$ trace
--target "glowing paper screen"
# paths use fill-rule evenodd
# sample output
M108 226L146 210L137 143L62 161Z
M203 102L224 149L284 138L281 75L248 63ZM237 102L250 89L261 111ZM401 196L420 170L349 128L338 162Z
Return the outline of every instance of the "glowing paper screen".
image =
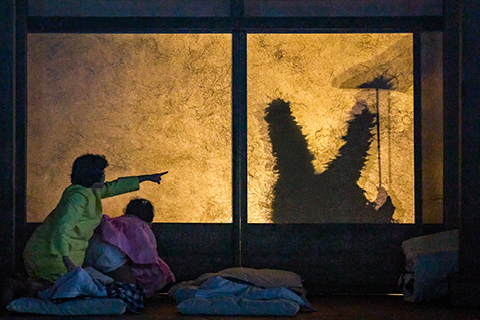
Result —
M414 223L414 185L413 40L412 34L250 34L247 39L248 97L248 222L255 223L275 222L298 223Z
M58 202L63 191L70 183L71 166L74 159L87 152L105 155L110 164L106 171L107 181L118 177L168 171L160 186L149 182L142 183L141 191L103 200L104 214L118 216L131 198L137 196L144 197L152 201L156 210L155 222L232 222L231 179L231 34L161 34L29 34L28 39L27 210L27 221L32 222L42 221Z
M116 35L94 34L29 34L28 39L27 218L29 222L41 222L56 204L64 188L68 185L72 160L86 152L105 154L110 163L106 179L169 170L160 187L145 182L139 192L104 200L104 212L112 216L120 215L129 198L140 196L152 200L156 208L155 222L232 222L231 174L231 35L206 34ZM413 66L413 38L411 34L249 34L247 39L248 113L248 223L349 223L414 223ZM421 124L425 129L431 121ZM429 132L437 134L432 125Z

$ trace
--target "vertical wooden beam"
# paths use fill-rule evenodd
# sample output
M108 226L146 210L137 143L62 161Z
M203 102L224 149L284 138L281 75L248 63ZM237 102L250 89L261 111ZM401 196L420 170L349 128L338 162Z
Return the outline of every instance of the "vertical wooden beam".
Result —
M463 0L461 35L462 42L461 57L461 73L462 77L461 90L461 166L461 207L460 226L461 230L460 237L460 272L468 277L480 281L480 163L479 159L480 151L480 87L479 83L480 75L480 43L477 38L480 33L480 2L476 0Z
M0 47L0 160L0 216L2 228L0 246L0 271L2 274L2 279L12 274L14 269L15 253L14 247L15 243L14 239L15 235L15 193L14 184L15 176L14 172L15 164L15 148L14 144L15 138L15 126L14 128L15 107L15 0L3 0L0 9L0 37L2 45Z
M26 146L27 92L27 14L28 0L15 0L15 11L16 16L15 27L15 60L15 119L14 117L15 125L15 177L14 181L15 195L15 249L16 253L15 266L16 272L20 272L23 267L23 251L28 235L25 231L27 226L26 213L26 158L27 154Z
M413 33L413 56L414 88L414 156L415 186L415 212L415 224L420 226L423 222L422 200L423 196L422 183L422 120L421 112L422 108L421 81L421 77L422 73L421 68L421 37L420 33Z
M461 83L460 70L460 7L460 1L456 0L444 0L444 14L445 26L443 43L444 47L443 57L444 63L444 84L443 88L444 96L444 168L443 172L444 180L444 224L447 229L455 229L459 227L460 207L460 143L459 129L460 87Z
M480 2L476 0L460 0L454 4L460 6L460 36L459 67L461 79L460 88L459 128L460 136L459 142L460 148L460 186L459 190L460 218L459 245L459 272L452 286L452 302L457 305L465 305L480 306L480 175L480 163L479 159L480 149L480 88L479 84L480 74L480 44L477 39L480 32Z
M246 75L247 71L246 33L243 28L243 21L244 9L243 0L232 0L232 7L231 17L234 22L234 28L232 34L232 138L233 170L232 174L233 186L233 196L234 262L234 266L242 266L242 235L243 229L247 222L247 115L247 79Z

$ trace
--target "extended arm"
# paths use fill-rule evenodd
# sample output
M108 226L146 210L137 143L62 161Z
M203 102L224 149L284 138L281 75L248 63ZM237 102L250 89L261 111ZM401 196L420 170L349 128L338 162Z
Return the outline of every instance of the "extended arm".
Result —
M140 182L149 181L155 182L160 185L161 177L168 172L163 172L161 173L135 176L123 177L113 181L106 182L101 190L101 198L105 198L114 196L125 193L139 190L139 186Z
M169 172L167 171L165 171L165 172L153 174L147 175L143 175L137 176L139 183L146 181L150 181L155 182L159 184L162 178L161 177Z

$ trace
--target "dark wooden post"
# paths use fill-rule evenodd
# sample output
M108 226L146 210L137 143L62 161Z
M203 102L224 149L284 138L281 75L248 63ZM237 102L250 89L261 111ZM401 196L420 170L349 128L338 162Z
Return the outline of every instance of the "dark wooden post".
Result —
M460 215L459 260L459 272L452 285L452 302L457 305L480 305L480 174L480 163L479 159L480 149L480 45L478 38L480 31L480 2L476 0L458 0L460 11L460 73L461 77L460 84L460 106L459 110L460 120L459 134L460 158L460 184L459 193Z
M246 33L243 29L244 5L243 0L233 0L231 3L231 16L234 21L234 28L232 36L232 107L232 136L233 142L232 146L233 160L232 162L233 166L232 176L233 182L233 222L234 234L233 238L234 244L234 266L242 266L242 235L246 226L247 220L247 152L246 148L247 142L247 120L246 109L247 105L246 96L247 84L246 71Z
M14 239L15 235L15 216L14 212L15 194L14 190L15 170L15 161L14 150L15 136L14 119L15 115L14 111L15 99L15 0L4 0L0 6L0 115L0 219L1 223L0 250L0 271L2 275L2 279L13 273L15 257L15 243Z
M460 81L460 18L461 10L460 1L456 0L444 0L444 14L445 26L443 39L444 83L443 89L444 95L444 165L443 173L444 179L444 224L447 229L459 229L460 206L459 195L460 154L459 135Z

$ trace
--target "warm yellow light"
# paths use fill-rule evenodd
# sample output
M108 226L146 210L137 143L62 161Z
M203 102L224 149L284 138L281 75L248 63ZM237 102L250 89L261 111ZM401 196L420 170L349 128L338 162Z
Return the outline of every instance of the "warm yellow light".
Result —
M71 164L76 157L86 152L104 154L110 163L106 171L107 180L117 177L168 171L160 186L143 182L141 191L103 200L104 214L119 216L132 196L141 196L151 200L155 207L155 222L232 222L231 179L231 35L221 34L147 34L28 34L28 78L27 221L41 222L57 203L63 191L70 183Z
M413 103L413 38L411 34L253 34L248 37L248 221L254 223L270 222L275 213L271 206L276 202L274 190L280 176L275 167L279 158L274 156L265 111L269 104L277 98L289 103L292 114L306 140L309 152L313 155L312 164L316 175L324 173L328 163L338 155L340 149L345 143L342 139L347 130L347 123L352 117L352 109L360 100L367 104L372 113L376 113L377 101L380 114L380 157L378 157L377 138L375 132L365 164L357 183L365 191L367 201L375 201L380 184L391 198L396 209L393 218L394 222L409 223L414 222ZM364 221L353 216L346 216L341 212L321 219L304 217L298 218L302 212L303 204L292 205L291 222L373 222L368 219ZM382 76L391 75L394 88L378 90L378 100L375 89L359 88L361 84ZM313 198L324 193L332 192L332 188L325 185L316 190L306 190ZM298 200L293 196L283 204ZM382 167L379 171L379 158ZM345 200L350 196L346 193Z
M231 174L231 35L206 34L148 35L30 34L28 38L27 221L41 222L56 204L64 188L68 186L71 163L79 155L87 152L105 154L111 165L107 169L107 178L169 170L160 186L143 184L140 192L104 200L104 212L117 217L132 196L140 196L150 199L156 207L156 222L232 222ZM344 144L342 138L346 133L355 106L362 100L373 114L378 108L380 115L380 149L375 129L366 161L356 184L365 191L366 200L374 202L381 183L396 207L393 221L401 223L414 223L413 94L413 36L408 34L252 34L247 37L248 113L248 223L271 223L273 214L274 190L280 174L274 169L278 159L274 157L265 110L276 98L288 102L293 117L305 138L308 151L314 156L311 162L314 176L322 174ZM363 84L383 75L393 76L391 89L358 88ZM360 222L347 216L340 219L335 217L320 221L308 219L294 222Z

